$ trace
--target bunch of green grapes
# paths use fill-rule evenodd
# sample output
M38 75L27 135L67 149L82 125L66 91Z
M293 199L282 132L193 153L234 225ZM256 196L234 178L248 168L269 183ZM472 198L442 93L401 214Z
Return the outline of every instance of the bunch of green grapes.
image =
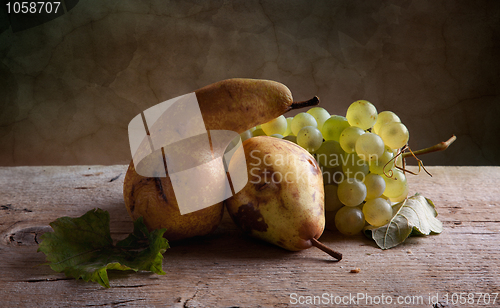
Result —
M241 134L243 140L256 136L266 135L285 139L295 143L307 150L315 157L322 168L325 188L325 213L328 227L333 226L342 233L348 235L358 234L367 224L377 227L387 224L393 218L392 203L404 200L408 195L408 187L405 173L396 167L401 166L399 152L409 141L409 132L398 116L389 110L378 113L374 105L365 100L359 100L352 103L348 108L345 116L333 115L323 108L315 107L291 117L281 116Z

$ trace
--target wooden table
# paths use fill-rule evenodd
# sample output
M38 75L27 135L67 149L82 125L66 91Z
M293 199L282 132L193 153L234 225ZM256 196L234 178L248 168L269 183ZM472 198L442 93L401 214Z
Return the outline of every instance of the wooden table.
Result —
M45 266L37 266L45 261L45 255L37 252L37 242L41 234L52 229L47 224L61 216L77 217L93 208L101 208L110 212L112 237L118 239L124 238L132 229L132 222L126 212L122 195L122 187L127 166L0 167L0 307L85 307L90 306L109 307L126 306L149 307L277 307L314 306L309 304L298 304L316 296L329 306L390 307L456 307L499 306L500 296L493 302L496 293L500 293L500 167L428 167L433 177L422 174L408 178L412 193L417 191L434 201L445 229L441 235L409 238L404 244L388 250L382 250L364 236L346 237L327 230L320 241L344 254L344 260L336 262L316 248L294 253L243 236L226 215L220 227L209 236L173 245L164 255L163 269L167 274L163 276L142 272L110 272L111 289L105 289L98 284L69 279ZM460 304L460 292L463 300L472 295L474 303ZM360 273L350 273L353 268L360 268ZM392 305L381 303L377 301L392 301ZM490 296L489 306L483 303ZM368 296L373 298L370 306Z

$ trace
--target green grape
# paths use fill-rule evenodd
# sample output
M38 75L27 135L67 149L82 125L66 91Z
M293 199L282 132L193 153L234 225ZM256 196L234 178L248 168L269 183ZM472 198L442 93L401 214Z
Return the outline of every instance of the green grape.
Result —
M380 136L386 145L393 149L398 149L406 145L409 139L409 132L405 125L399 122L392 122L384 125L380 128Z
M321 131L323 125L326 120L330 118L330 116L329 112L325 109L321 107L313 107L307 111L307 113L313 116L317 122L317 128Z
M389 197L390 201L395 202L397 203L402 201L408 197L409 189L407 184L404 191L400 196L394 198L390 198Z
M305 126L298 132L297 137L297 144L305 149L313 154L317 149L319 149L323 142L323 138L320 131L316 127L310 126Z
M258 127L253 127L248 130L251 132L252 132L256 130L257 128Z
M261 125L262 130L269 136L274 134L278 134L283 135L285 132L287 128L287 122L286 118L282 115L268 122Z
M371 199L367 201L364 205L362 210L366 220L369 224L375 227L385 226L392 218L393 214L393 211L391 206L385 199L381 198L374 198L376 199Z
M342 131L348 127L349 127L349 124L346 118L341 116L335 115L334 115L327 119L324 123L321 131L325 140L333 140L338 142L340 138Z
M311 115L307 113L302 112L302 113L297 114L293 119L291 123L291 129L293 134L297 136L298 133L303 127L310 126L317 128L317 123L314 117Z
M258 128L252 132L253 136L253 137L260 136L266 136L265 132L261 129L263 128Z
M279 134L273 134L269 136L271 137L275 137L276 138L283 139L284 138L283 135Z
M344 206L338 210L335 216L335 224L338 231L345 235L353 235L357 234L361 232L365 225L365 218L362 210L357 207Z
M394 155L391 149L387 147L385 147L384 153L377 159L379 160L374 160L369 162L369 169L371 173L374 173L379 175L383 175L385 170L386 173L393 168L395 164L395 160L393 159Z
M337 194L339 199L344 205L353 207L358 205L362 203L366 197L367 192L366 187L364 183L354 178L348 178L341 182L338 186Z
M251 131L249 130L247 130L240 134L240 135L242 142L252 137L253 137L253 135Z
M340 136L339 141L340 145L345 152L348 153L354 153L355 151L355 145L357 140L359 136L364 135L365 131L358 127L353 126L349 126L343 130Z
M359 127L364 130L366 130L373 126L376 123L378 115L377 116L377 111L374 105L369 102L365 100L359 100L352 103L349 107L346 113L346 117L350 125L353 126Z
M401 122L399 117L393 112L389 111L383 111L378 114L377 120L374 126L373 127L373 132L379 135L379 131L381 127L385 124L392 122Z
M291 127L291 123L293 119L293 117L287 117L286 119L287 123L287 127L285 133L284 132L283 136L287 136L292 134Z
M363 180L365 176L369 173L369 166L367 162L360 158L354 153L344 155L346 160L343 161L342 168L343 172L347 178L355 178L359 180Z
M294 135L288 135L282 138L289 141L290 141L294 143L297 143L297 137Z
M384 195L390 198L396 198L402 195L407 187L407 181L406 177L403 172L398 169L394 168L387 172L387 175L393 175L389 177L382 175L386 183L386 187L384 191Z
M355 147L357 155L361 158L367 161L378 160L384 152L385 148L384 143L381 138L377 135L373 133L366 133L358 137Z
M325 212L335 212L339 210L340 208L344 206L340 201L338 198L337 193L338 187L335 185L325 185L324 188L325 200L324 198L325 203L325 207L324 208Z
M363 181L366 187L367 191L366 200L378 198L384 193L386 186L385 180L381 176L376 174L371 173L367 175L366 175Z
M340 167L342 164L343 157L345 153L340 146L338 142L331 140L322 143L322 145L315 152L318 162L323 166L329 168Z

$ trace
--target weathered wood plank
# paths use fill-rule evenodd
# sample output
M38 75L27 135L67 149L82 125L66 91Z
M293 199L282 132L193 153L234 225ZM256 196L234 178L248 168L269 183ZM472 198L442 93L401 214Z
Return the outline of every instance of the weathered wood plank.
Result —
M226 215L220 227L212 235L175 244L164 255L165 276L142 273L110 273L111 289L104 289L99 285L65 278L63 274L55 273L47 266L37 266L45 261L44 255L36 252L38 236L49 229L48 223L61 216L79 216L90 209L98 207L110 212L112 236L117 239L122 238L132 230L132 222L125 210L122 195L122 187L126 166L72 166L68 167L22 167L0 168L0 300L3 307L25 306L49 307L114 306L149 307L161 306L180 307L293 307L294 298L290 294L318 296L326 295L354 297L358 293L373 296L389 296L396 307L432 307L428 297L437 295L443 305L448 295L449 307L498 306L500 298L496 301L497 305L485 305L477 304L451 305L452 293L467 292L500 293L500 250L500 167L428 167L434 177L423 175L408 178L412 192L418 191L434 201L445 227L444 233L436 236L410 238L403 245L384 251L377 249L373 242L362 236L346 237L327 230L321 238L322 242L344 253L342 262L332 262L330 257L315 249L294 253L242 236ZM423 299L423 303L396 305L399 296L407 300ZM386 305L367 304L361 299L358 306L366 307ZM352 268L361 268L358 274L349 273ZM330 306L348 306L331 302Z

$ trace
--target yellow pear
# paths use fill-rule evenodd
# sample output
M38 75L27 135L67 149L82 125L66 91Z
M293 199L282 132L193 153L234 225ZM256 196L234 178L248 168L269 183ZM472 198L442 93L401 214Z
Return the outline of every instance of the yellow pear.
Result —
M297 251L316 246L339 260L343 258L341 254L330 249L318 241L324 230L325 225L323 176L319 166L311 154L301 147L286 140L264 136L247 139L243 144L245 157L247 163L248 183L241 191L225 201L229 214L237 225L247 234L274 244L291 251Z
M294 103L291 91L283 84L275 81L260 79L234 78L217 82L195 91L203 118L206 126L208 130L230 130L241 133L260 124L266 123L291 110L319 104L319 100L316 96L309 100Z

